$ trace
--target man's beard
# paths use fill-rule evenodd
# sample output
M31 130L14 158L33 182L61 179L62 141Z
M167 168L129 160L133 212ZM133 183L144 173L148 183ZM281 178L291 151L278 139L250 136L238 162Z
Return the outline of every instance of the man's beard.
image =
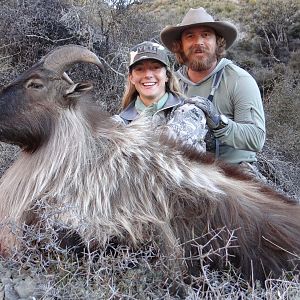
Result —
M202 48L200 50L208 56L198 59L200 58L192 58L193 53L194 55L195 48L190 48L187 52L187 54L183 54L185 63L188 67L189 68L194 71L204 71L210 69L217 59L216 55L214 52L213 54L208 52Z

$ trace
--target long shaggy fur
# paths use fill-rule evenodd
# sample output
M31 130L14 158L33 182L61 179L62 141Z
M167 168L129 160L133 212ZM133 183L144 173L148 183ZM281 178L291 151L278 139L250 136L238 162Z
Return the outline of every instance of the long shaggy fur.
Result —
M124 127L114 122L89 102L78 100L73 105L67 106L46 105L49 111L46 118L52 120L39 146L33 152L23 151L19 158L1 179L0 192L0 220L7 221L31 223L37 221L39 207L55 211L58 219L77 231L85 241L96 239L98 243L103 245L113 237L118 237L120 241L137 245L151 237L158 238L163 251L170 255L175 249L187 256L192 255L189 265L190 272L195 273L199 271L197 260L200 245L210 244L213 249L218 249L226 246L228 239L226 232L221 230L217 238L210 240L209 232L225 228L235 231L236 239L232 247L227 248L229 258L241 271L246 278L264 279L270 272L275 276L279 276L283 269L292 269L296 267L300 252L300 205L248 177L234 168L215 161L205 155L201 155L158 137L151 130L147 120L141 120ZM0 241L2 249L11 247L14 242L7 230L3 229ZM225 268L225 258L216 255L211 262L212 267ZM30 117L37 131L44 126L43 119ZM55 103L62 101L59 90L53 99ZM5 90L0 96L0 100L6 97ZM0 117L0 127L4 130L3 121ZM33 209L37 210L35 214L30 213ZM80 224L87 224L83 228Z

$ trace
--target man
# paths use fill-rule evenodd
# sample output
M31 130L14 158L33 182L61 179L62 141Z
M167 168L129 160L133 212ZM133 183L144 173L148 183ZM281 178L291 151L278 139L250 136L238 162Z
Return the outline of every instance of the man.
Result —
M256 152L262 149L265 139L265 117L260 92L256 82L251 75L228 59L223 58L225 51L235 42L237 35L237 30L234 25L228 22L214 21L213 17L207 13L203 7L196 9L190 9L183 19L181 23L175 26L168 26L163 29L160 36L164 45L175 54L177 60L182 66L176 73L185 94L189 97L197 96L190 101L203 110L207 119L207 124L210 130L213 141L212 146L208 151L214 151L218 158L234 164L251 163L256 161Z

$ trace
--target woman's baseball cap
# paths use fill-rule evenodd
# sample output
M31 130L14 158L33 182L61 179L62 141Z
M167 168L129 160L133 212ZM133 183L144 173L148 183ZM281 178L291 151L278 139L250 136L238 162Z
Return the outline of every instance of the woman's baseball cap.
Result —
M152 59L157 60L164 64L165 66L169 67L169 61L167 53L165 48L161 45L157 43L146 41L145 41L133 47L130 51L129 68L130 68L135 64L140 61L148 59Z

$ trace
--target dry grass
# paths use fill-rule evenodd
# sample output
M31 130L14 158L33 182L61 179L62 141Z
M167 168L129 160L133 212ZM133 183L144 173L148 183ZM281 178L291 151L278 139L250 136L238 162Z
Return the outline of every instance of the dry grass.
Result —
M158 246L153 241L149 241L134 250L125 245L120 245L113 241L108 244L105 249L96 249L93 240L89 245L65 248L61 242L63 224L57 224L54 218L45 216L40 225L33 226L11 227L21 245L18 251L14 251L10 258L0 259L0 292L1 290L1 283L7 299L141 299L283 299L297 299L300 295L300 288L297 276L286 273L279 279L267 278L264 288L260 282L246 282L238 271L228 263L226 270L210 270L208 262L210 256L226 252L231 247L231 243L235 240L234 232L228 232L228 242L225 248L212 251L209 245L198 245L201 271L200 275L196 277L190 276L185 273L185 264L189 258L175 258L181 268L173 267L175 259L173 256L167 257L163 256ZM220 231L210 232L211 240L218 238ZM15 298L9 298L9 289ZM64 234L68 235L66 226ZM228 259L225 254L224 259ZM194 244L198 243L194 240Z

